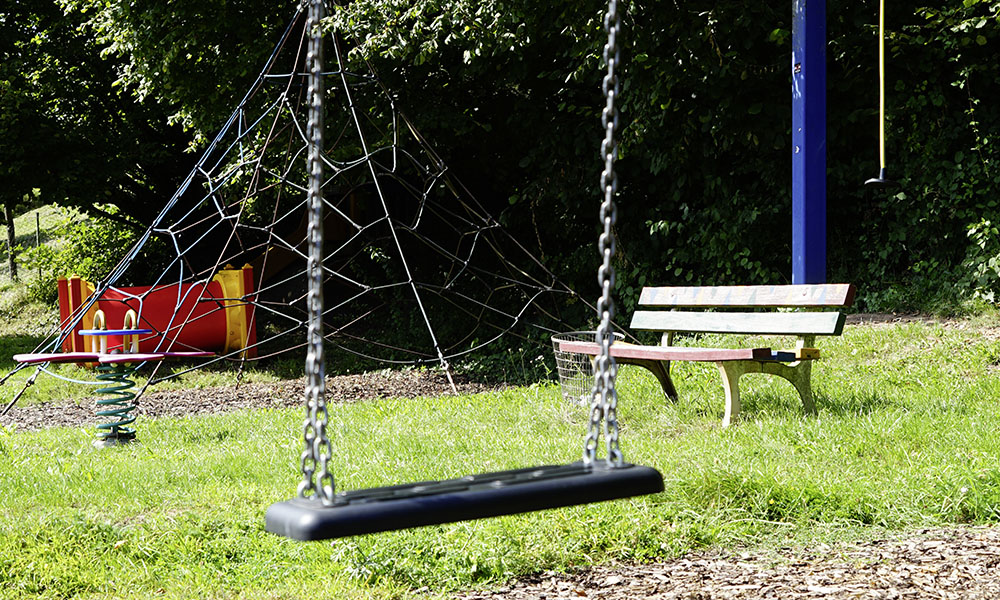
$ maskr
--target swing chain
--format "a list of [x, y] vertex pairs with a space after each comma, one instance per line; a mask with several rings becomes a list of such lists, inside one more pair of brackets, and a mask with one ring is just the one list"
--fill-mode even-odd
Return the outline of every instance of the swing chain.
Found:
[[323, 244], [323, 200], [321, 187], [323, 179], [322, 149], [323, 145], [323, 92], [322, 69], [323, 38], [320, 28], [323, 11], [323, 0], [311, 0], [306, 23], [309, 39], [306, 61], [309, 69], [308, 86], [309, 109], [307, 127], [309, 141], [308, 166], [309, 171], [308, 202], [309, 217], [307, 235], [309, 242], [307, 265], [308, 290], [307, 301], [309, 316], [307, 327], [306, 386], [305, 392], [308, 414], [304, 424], [304, 448], [301, 458], [301, 469], [303, 478], [298, 487], [298, 495], [304, 498], [314, 494], [326, 505], [333, 503], [334, 481], [329, 469], [329, 462], [332, 456], [332, 447], [327, 434], [329, 415], [325, 398], [325, 377], [322, 322], [323, 298], [322, 280]]
[[617, 365], [610, 353], [613, 336], [614, 303], [611, 294], [616, 279], [612, 262], [615, 251], [613, 228], [617, 218], [617, 210], [613, 199], [619, 187], [615, 167], [618, 149], [616, 140], [619, 118], [616, 100], [620, 90], [620, 84], [616, 69], [620, 62], [621, 53], [618, 41], [621, 25], [617, 0], [610, 0], [603, 24], [608, 36], [603, 55], [607, 68], [602, 87], [606, 100], [606, 106], [602, 112], [602, 124], [606, 133], [601, 148], [604, 165], [600, 182], [603, 198], [600, 210], [600, 219], [604, 227], [598, 245], [603, 262], [597, 273], [602, 294], [597, 304], [600, 320], [596, 335], [600, 348], [595, 367], [595, 380], [591, 395], [590, 419], [583, 454], [583, 464], [591, 464], [596, 458], [597, 448], [602, 431], [607, 445], [607, 463], [618, 467], [623, 464], [623, 456], [619, 448], [619, 428], [617, 420], [617, 396], [615, 388]]

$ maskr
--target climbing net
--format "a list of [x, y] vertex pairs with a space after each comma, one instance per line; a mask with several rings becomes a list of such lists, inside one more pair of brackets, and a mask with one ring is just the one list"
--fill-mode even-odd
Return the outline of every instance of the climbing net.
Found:
[[[324, 204], [322, 278], [326, 304], [321, 316], [327, 347], [373, 360], [402, 364], [439, 364], [447, 369], [449, 362], [510, 334], [528, 337], [531, 325], [544, 331], [560, 322], [560, 308], [577, 297], [496, 221], [456, 178], [396, 103], [369, 63], [361, 59], [348, 62], [345, 41], [332, 35], [326, 44], [327, 66], [323, 73], [324, 123], [322, 199]], [[78, 301], [63, 313], [60, 332], [46, 342], [49, 350], [71, 347], [74, 334], [96, 310], [134, 309], [142, 327], [154, 331], [139, 342], [144, 351], [185, 351], [216, 343], [214, 361], [262, 359], [305, 347], [307, 320], [307, 180], [309, 172], [308, 108], [305, 15], [300, 7], [253, 85], [149, 228], [103, 281], [65, 290]], [[166, 262], [153, 273], [140, 257], [159, 252]], [[150, 383], [185, 372], [181, 370], [150, 378]]]

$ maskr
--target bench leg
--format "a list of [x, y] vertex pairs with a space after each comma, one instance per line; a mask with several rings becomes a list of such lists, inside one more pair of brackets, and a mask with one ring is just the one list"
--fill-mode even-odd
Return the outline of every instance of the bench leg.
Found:
[[722, 425], [728, 427], [741, 410], [741, 402], [738, 381], [741, 376], [747, 373], [763, 373], [778, 376], [790, 382], [798, 393], [803, 404], [805, 414], [815, 414], [816, 410], [811, 389], [811, 361], [802, 361], [791, 364], [776, 362], [742, 361], [721, 361], [716, 363], [722, 376], [726, 399], [725, 414]]
[[657, 379], [661, 386], [662, 391], [669, 400], [676, 402], [678, 399], [678, 395], [669, 373], [670, 361], [649, 360], [629, 358], [627, 359], [616, 359], [617, 364], [629, 364], [642, 367], [650, 371]]
[[722, 423], [722, 427], [728, 427], [741, 411], [741, 404], [738, 380], [744, 374], [750, 372], [759, 372], [759, 368], [754, 368], [758, 363], [743, 361], [721, 361], [716, 363], [722, 377], [725, 393], [725, 413]]
[[762, 367], [761, 372], [781, 377], [787, 380], [794, 386], [802, 401], [804, 410], [808, 414], [815, 414], [816, 410], [811, 388], [811, 369], [812, 361], [804, 360], [797, 363], [787, 364], [775, 362], [766, 362], [760, 363]]

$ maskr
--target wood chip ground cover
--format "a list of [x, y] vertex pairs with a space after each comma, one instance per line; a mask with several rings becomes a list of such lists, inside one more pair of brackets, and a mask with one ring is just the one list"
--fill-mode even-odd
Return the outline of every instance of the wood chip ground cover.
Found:
[[[274, 383], [256, 383], [196, 389], [185, 389], [166, 391], [150, 391], [140, 397], [138, 414], [142, 417], [181, 416], [223, 413], [249, 409], [293, 407], [303, 407], [304, 389], [304, 378]], [[353, 375], [333, 376], [327, 378], [326, 399], [331, 402], [350, 402], [391, 397], [404, 398], [441, 395], [452, 392], [445, 374], [437, 371], [399, 370], [371, 372]], [[89, 398], [77, 402], [55, 401], [14, 406], [9, 413], [0, 418], [0, 425], [24, 431], [32, 431], [48, 427], [92, 427], [99, 422], [94, 409], [95, 399]], [[456, 377], [455, 384], [460, 394], [470, 394], [487, 391], [497, 387]]]
[[918, 531], [908, 539], [880, 540], [852, 545], [798, 549], [780, 549], [766, 556], [741, 554], [696, 553], [668, 562], [645, 565], [598, 566], [570, 574], [547, 573], [487, 592], [466, 593], [454, 596], [454, 600], [556, 600], [569, 599], [618, 600], [646, 598], [654, 600], [845, 599], [936, 599], [991, 600], [1000, 598], [1000, 530], [992, 527]]

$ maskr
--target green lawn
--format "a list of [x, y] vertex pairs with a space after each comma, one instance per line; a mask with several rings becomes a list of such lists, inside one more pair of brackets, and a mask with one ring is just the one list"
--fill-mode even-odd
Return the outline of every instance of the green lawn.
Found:
[[[654, 379], [643, 370], [623, 367], [619, 383], [622, 447], [627, 460], [657, 467], [666, 479], [666, 491], [655, 496], [328, 542], [300, 544], [263, 532], [263, 512], [269, 504], [294, 495], [303, 419], [302, 411], [256, 411], [213, 416], [139, 421], [140, 444], [107, 450], [93, 449], [91, 432], [75, 427], [34, 433], [0, 430], [0, 598], [405, 598], [489, 585], [532, 572], [614, 561], [652, 561], [706, 546], [749, 548], [863, 538], [924, 527], [1000, 521], [1000, 378], [1000, 327], [984, 319], [951, 323], [848, 327], [843, 338], [821, 341], [825, 359], [813, 369], [819, 416], [805, 417], [789, 383], [760, 375], [743, 378], [744, 415], [733, 427], [721, 430], [722, 388], [714, 366], [677, 364], [679, 404], [664, 403]], [[337, 486], [347, 489], [578, 459], [587, 409], [565, 403], [552, 383], [478, 395], [355, 403], [330, 407]]]
[[[14, 218], [16, 243], [24, 249], [35, 247], [36, 243], [58, 245], [62, 243], [60, 226], [68, 220], [79, 220], [84, 218], [78, 211], [49, 204], [26, 212]], [[8, 261], [6, 243], [6, 226], [4, 226], [2, 249], [0, 249], [0, 292], [4, 291], [10, 283], [10, 271]], [[32, 279], [37, 275], [22, 265], [18, 265], [18, 274], [23, 279]]]

